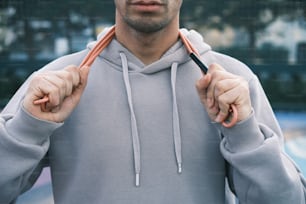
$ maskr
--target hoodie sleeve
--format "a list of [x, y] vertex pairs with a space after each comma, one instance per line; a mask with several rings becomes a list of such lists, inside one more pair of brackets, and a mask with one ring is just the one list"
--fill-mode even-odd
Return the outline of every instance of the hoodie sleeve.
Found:
[[286, 204], [290, 203], [301, 204], [305, 204], [306, 196], [306, 183], [301, 173], [292, 161], [285, 153], [283, 147], [283, 137], [280, 128], [264, 92], [256, 76], [249, 81], [253, 109], [253, 113], [249, 118], [237, 124], [231, 128], [226, 128], [219, 126], [223, 138], [220, 146], [222, 154], [228, 162], [230, 166], [228, 174], [232, 189], [235, 193], [241, 203], [256, 204], [261, 203], [270, 204]]
[[[43, 167], [48, 165], [45, 158], [49, 148], [50, 138], [54, 131], [63, 125], [63, 123], [56, 123], [38, 119], [29, 114], [21, 105], [31, 78], [31, 75], [19, 89], [4, 108], [0, 115], [0, 197], [0, 203], [9, 203], [23, 192], [30, 188], [38, 177]], [[86, 56], [88, 50], [86, 49], [79, 52], [64, 56], [53, 61], [41, 68], [36, 72], [51, 70], [58, 70], [72, 64], [80, 64], [82, 59]]]
[[33, 184], [39, 175], [43, 167], [43, 159], [47, 152], [49, 147], [49, 137], [55, 129], [59, 127], [61, 124], [52, 123], [35, 118], [25, 111], [20, 104], [22, 103], [22, 99], [27, 86], [26, 82], [17, 92], [1, 113], [0, 116], [0, 187], [0, 203], [10, 203]]

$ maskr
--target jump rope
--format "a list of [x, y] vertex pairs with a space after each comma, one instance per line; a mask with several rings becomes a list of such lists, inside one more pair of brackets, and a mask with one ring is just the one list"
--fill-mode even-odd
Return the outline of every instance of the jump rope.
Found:
[[[100, 39], [89, 53], [88, 53], [79, 66], [80, 67], [86, 66], [90, 67], [93, 63], [97, 56], [107, 47], [114, 37], [115, 35], [115, 26], [113, 26], [104, 37]], [[208, 69], [205, 65], [199, 58], [199, 54], [197, 50], [193, 47], [191, 43], [182, 33], [183, 32], [179, 32], [179, 36], [185, 47], [190, 57], [198, 66], [202, 71], [205, 75], [207, 73]], [[229, 115], [222, 123], [223, 126], [228, 128], [232, 127], [237, 123], [238, 117], [238, 113], [237, 109], [235, 105], [231, 104], [230, 107], [229, 111]], [[35, 100], [34, 103], [36, 105], [41, 105], [42, 109], [45, 109], [45, 105], [50, 100], [46, 94], [42, 99]]]

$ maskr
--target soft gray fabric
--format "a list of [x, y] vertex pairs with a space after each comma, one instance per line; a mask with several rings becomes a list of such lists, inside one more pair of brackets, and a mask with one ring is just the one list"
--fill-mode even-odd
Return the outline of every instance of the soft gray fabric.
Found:
[[[284, 203], [305, 204], [305, 181], [294, 165], [283, 151], [283, 136], [266, 97], [255, 75], [242, 63], [232, 58], [212, 51], [199, 34], [194, 31], [182, 30], [199, 52], [205, 64], [218, 63], [228, 71], [243, 77], [249, 82], [253, 109], [252, 115], [232, 128], [225, 128], [218, 124], [211, 122], [197, 94], [195, 83], [201, 76], [201, 71], [190, 59], [180, 41], [168, 50], [160, 60], [146, 66], [130, 52], [114, 39], [110, 44], [98, 57], [92, 65], [87, 86], [78, 106], [64, 123], [58, 124], [34, 118], [23, 109], [21, 104], [28, 85], [28, 81], [21, 87], [2, 112], [0, 119], [0, 203], [10, 203], [33, 184], [44, 166], [50, 166], [55, 203], [60, 204], [96, 203], [117, 204], [127, 203], [140, 204], [191, 204], [208, 203], [219, 204], [236, 202], [226, 186], [227, 178], [240, 203], [255, 204], [261, 203], [266, 204]], [[96, 42], [92, 42], [83, 51], [57, 59], [40, 70], [57, 70], [71, 64], [79, 64]], [[103, 36], [107, 31], [103, 31], [99, 37]]]

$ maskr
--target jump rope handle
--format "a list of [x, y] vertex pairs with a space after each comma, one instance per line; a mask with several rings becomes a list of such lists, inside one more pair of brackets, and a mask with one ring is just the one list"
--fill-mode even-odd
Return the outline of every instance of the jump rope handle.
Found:
[[[108, 32], [94, 47], [86, 56], [83, 60], [79, 67], [80, 68], [84, 66], [86, 66], [90, 67], [93, 63], [97, 56], [102, 52], [105, 47], [107, 47], [113, 38], [115, 34], [115, 26], [113, 26]], [[47, 96], [46, 94], [43, 98], [33, 101], [33, 104], [38, 105], [40, 105], [42, 110], [45, 111], [46, 109], [46, 104], [49, 100], [48, 94]]]
[[[189, 53], [189, 55], [191, 58], [198, 66], [202, 71], [205, 75], [207, 73], [208, 69], [203, 62], [199, 59], [199, 55], [197, 51], [191, 44], [189, 40], [180, 32], [179, 34], [181, 39], [184, 44], [186, 48]], [[235, 105], [231, 104], [228, 112], [229, 112], [228, 116], [222, 123], [223, 126], [227, 128], [233, 127], [237, 122], [238, 120], [238, 111]]]
[[[104, 48], [106, 48], [111, 41], [115, 35], [115, 26], [113, 26], [103, 38], [101, 38], [91, 51], [88, 53], [82, 62], [79, 67], [87, 66], [90, 67], [94, 61], [97, 56], [102, 52]], [[204, 74], [206, 74], [208, 69], [203, 63], [197, 56], [197, 52], [192, 46], [188, 39], [180, 32], [179, 33], [179, 37], [180, 37], [188, 52], [192, 60], [200, 67]], [[232, 103], [230, 106], [229, 112], [229, 116], [222, 123], [223, 126], [229, 128], [233, 126], [237, 123], [238, 117], [238, 113], [237, 108]], [[46, 110], [46, 104], [49, 100], [48, 94], [47, 96], [46, 94], [43, 98], [33, 101], [33, 104], [41, 106], [42, 110]]]

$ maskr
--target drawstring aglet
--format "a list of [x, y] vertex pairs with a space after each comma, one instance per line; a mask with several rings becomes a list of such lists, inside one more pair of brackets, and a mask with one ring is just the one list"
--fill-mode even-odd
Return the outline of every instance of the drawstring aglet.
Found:
[[136, 173], [136, 184], [135, 182], [136, 187], [139, 187], [140, 185], [140, 174], [138, 173]]
[[178, 163], [178, 173], [181, 174], [182, 172], [182, 164], [180, 163]]

